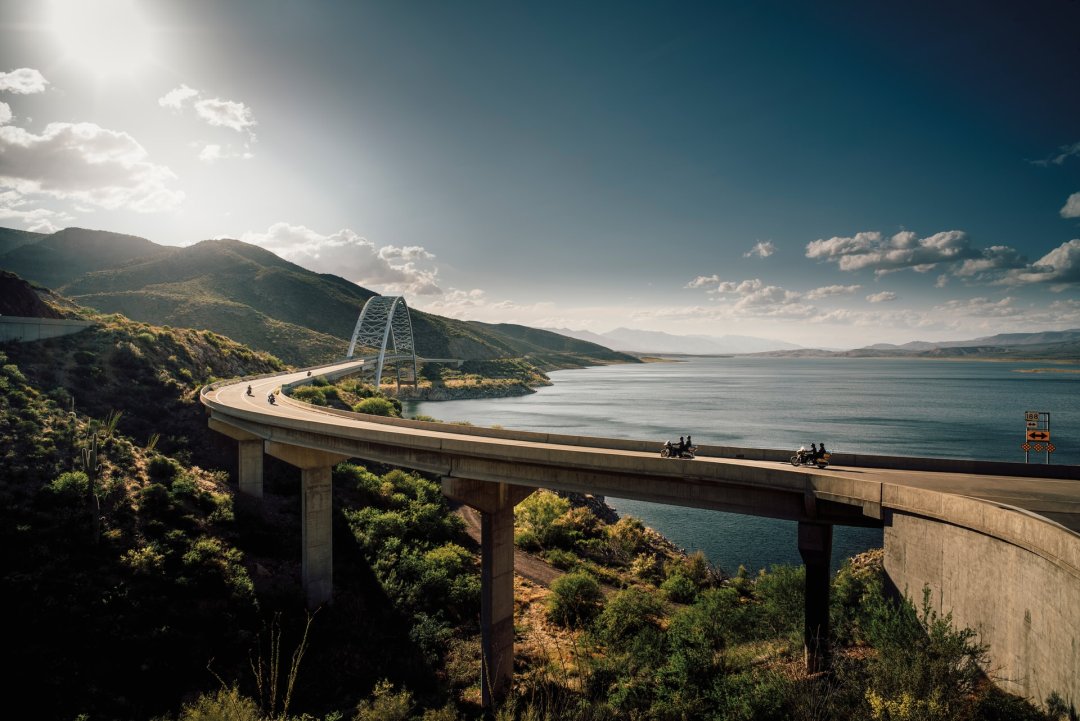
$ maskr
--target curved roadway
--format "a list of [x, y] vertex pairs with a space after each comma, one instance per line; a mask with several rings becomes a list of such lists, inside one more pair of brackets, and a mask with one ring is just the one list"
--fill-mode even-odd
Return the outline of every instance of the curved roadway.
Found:
[[[436, 447], [443, 450], [455, 444], [454, 452], [492, 460], [555, 463], [563, 460], [590, 473], [613, 473], [619, 476], [654, 477], [666, 486], [677, 480], [716, 481], [792, 491], [810, 488], [819, 500], [863, 505], [862, 519], [852, 519], [852, 525], [876, 525], [881, 515], [870, 508], [883, 500], [875, 488], [884, 485], [958, 495], [1022, 509], [1048, 518], [1075, 532], [1080, 531], [1080, 473], [1064, 479], [1029, 477], [999, 473], [964, 473], [834, 465], [824, 470], [802, 467], [796, 468], [776, 460], [752, 460], [711, 455], [717, 450], [703, 445], [696, 461], [658, 459], [658, 442], [563, 437], [462, 426], [405, 421], [347, 413], [311, 406], [277, 395], [275, 404], [268, 403], [267, 394], [286, 384], [307, 380], [308, 370], [243, 381], [221, 383], [204, 389], [203, 400], [217, 420], [263, 431], [255, 433], [273, 441], [276, 428], [302, 428], [326, 436], [339, 436], [426, 451]], [[665, 502], [656, 496], [670, 495], [666, 502], [679, 503], [678, 492], [643, 492], [631, 483], [613, 493], [610, 482], [596, 493]], [[338, 377], [356, 372], [366, 361], [356, 360], [312, 369], [314, 376]], [[721, 507], [686, 496], [684, 505]], [[411, 467], [454, 475], [451, 469], [429, 468], [418, 462]], [[760, 515], [788, 516], [787, 512], [775, 513], [759, 508]], [[367, 460], [391, 461], [379, 453]], [[568, 485], [588, 484], [587, 477]], [[1017, 464], [997, 464], [1009, 467], [1012, 474]], [[250, 383], [253, 395], [245, 394]], [[410, 465], [404, 457], [397, 462]]]

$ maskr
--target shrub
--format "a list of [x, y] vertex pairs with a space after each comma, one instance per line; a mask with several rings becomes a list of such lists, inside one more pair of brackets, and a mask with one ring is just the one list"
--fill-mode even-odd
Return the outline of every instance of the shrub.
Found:
[[530, 534], [537, 545], [543, 548], [567, 544], [569, 527], [559, 522], [570, 509], [570, 502], [549, 491], [541, 490], [531, 495], [515, 507], [514, 511], [516, 524], [523, 533]]
[[89, 489], [89, 479], [86, 473], [82, 471], [72, 471], [63, 473], [48, 484], [49, 490], [58, 495], [70, 498], [75, 498], [85, 496]]
[[388, 399], [380, 397], [373, 397], [364, 399], [353, 407], [354, 412], [373, 415], [391, 417], [400, 417], [400, 408], [398, 408]]
[[664, 601], [654, 594], [635, 588], [630, 588], [619, 592], [612, 596], [596, 619], [594, 626], [598, 638], [609, 645], [618, 646], [630, 638], [637, 635], [646, 628], [658, 629], [665, 610]]
[[785, 636], [802, 631], [804, 619], [805, 575], [805, 567], [781, 565], [773, 567], [768, 573], [763, 571], [754, 584], [754, 592], [761, 603], [764, 623], [771, 629], [774, 635]]
[[626, 515], [615, 524], [608, 527], [608, 537], [611, 545], [616, 554], [628, 559], [634, 556], [643, 549], [645, 538], [645, 526], [639, 519]]
[[574, 572], [557, 579], [551, 586], [551, 594], [548, 600], [548, 616], [552, 621], [568, 627], [576, 627], [587, 623], [599, 613], [603, 598], [599, 585], [592, 576], [584, 572]]
[[263, 715], [260, 711], [258, 705], [251, 699], [240, 695], [236, 686], [228, 689], [223, 688], [218, 690], [215, 695], [202, 695], [194, 703], [184, 706], [177, 721], [263, 721]]
[[148, 463], [148, 474], [151, 479], [158, 482], [166, 483], [172, 480], [176, 475], [179, 469], [175, 462], [168, 458], [163, 456], [156, 456]]
[[696, 597], [698, 592], [698, 588], [694, 581], [689, 578], [681, 572], [673, 575], [668, 578], [662, 583], [660, 587], [670, 601], [677, 603], [691, 603]]
[[580, 563], [580, 559], [575, 553], [561, 549], [551, 549], [543, 554], [543, 558], [552, 565], [562, 570], [570, 570], [576, 567]]
[[358, 706], [354, 721], [408, 721], [413, 704], [411, 693], [407, 690], [395, 691], [393, 686], [387, 679], [377, 683], [370, 699], [361, 702]]

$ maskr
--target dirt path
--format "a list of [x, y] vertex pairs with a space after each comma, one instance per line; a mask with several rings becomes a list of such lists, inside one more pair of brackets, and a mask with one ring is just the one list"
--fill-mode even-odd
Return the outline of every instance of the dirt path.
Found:
[[[565, 573], [542, 560], [515, 547], [514, 556], [514, 566], [515, 574], [544, 587], [550, 587], [551, 583]], [[481, 531], [479, 511], [467, 506], [461, 506], [455, 510], [465, 521], [468, 535], [478, 543], [480, 542]]]
[[[568, 572], [557, 568], [537, 557], [515, 547], [514, 554], [514, 567], [515, 575], [525, 579], [545, 588], [549, 588], [554, 581]], [[480, 517], [479, 512], [470, 507], [462, 505], [456, 508], [455, 512], [465, 520], [467, 534], [479, 544], [481, 535]], [[605, 596], [610, 596], [619, 590], [604, 583], [600, 583], [601, 590]]]

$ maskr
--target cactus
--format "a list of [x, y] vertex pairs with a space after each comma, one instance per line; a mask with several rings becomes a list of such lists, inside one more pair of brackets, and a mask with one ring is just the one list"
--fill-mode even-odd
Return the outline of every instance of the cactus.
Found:
[[87, 495], [87, 504], [92, 516], [92, 533], [93, 541], [96, 545], [100, 539], [101, 517], [100, 497], [98, 493], [99, 476], [100, 470], [98, 437], [95, 426], [87, 430], [89, 438], [86, 444], [80, 448], [80, 453], [83, 469], [88, 478]]

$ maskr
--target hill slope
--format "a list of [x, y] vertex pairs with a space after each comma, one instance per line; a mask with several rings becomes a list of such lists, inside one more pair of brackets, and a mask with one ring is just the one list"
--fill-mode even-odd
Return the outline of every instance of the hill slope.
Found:
[[[0, 256], [0, 265], [52, 286], [80, 304], [156, 325], [210, 329], [257, 349], [268, 351], [290, 363], [307, 365], [343, 357], [360, 310], [374, 293], [338, 276], [312, 272], [257, 246], [229, 239], [209, 240], [184, 248], [160, 246], [148, 240], [99, 231], [67, 229]], [[498, 326], [454, 320], [411, 310], [418, 354], [427, 357], [484, 360], [532, 355], [537, 364], [547, 369], [600, 362], [637, 362], [635, 358], [588, 344], [578, 347], [558, 334], [534, 332], [519, 326]]]
[[0, 267], [16, 273], [26, 279], [52, 288], [56, 288], [87, 272], [116, 266], [133, 259], [160, 253], [164, 247], [139, 237], [103, 231], [78, 228], [68, 228], [21, 245], [0, 255]]

